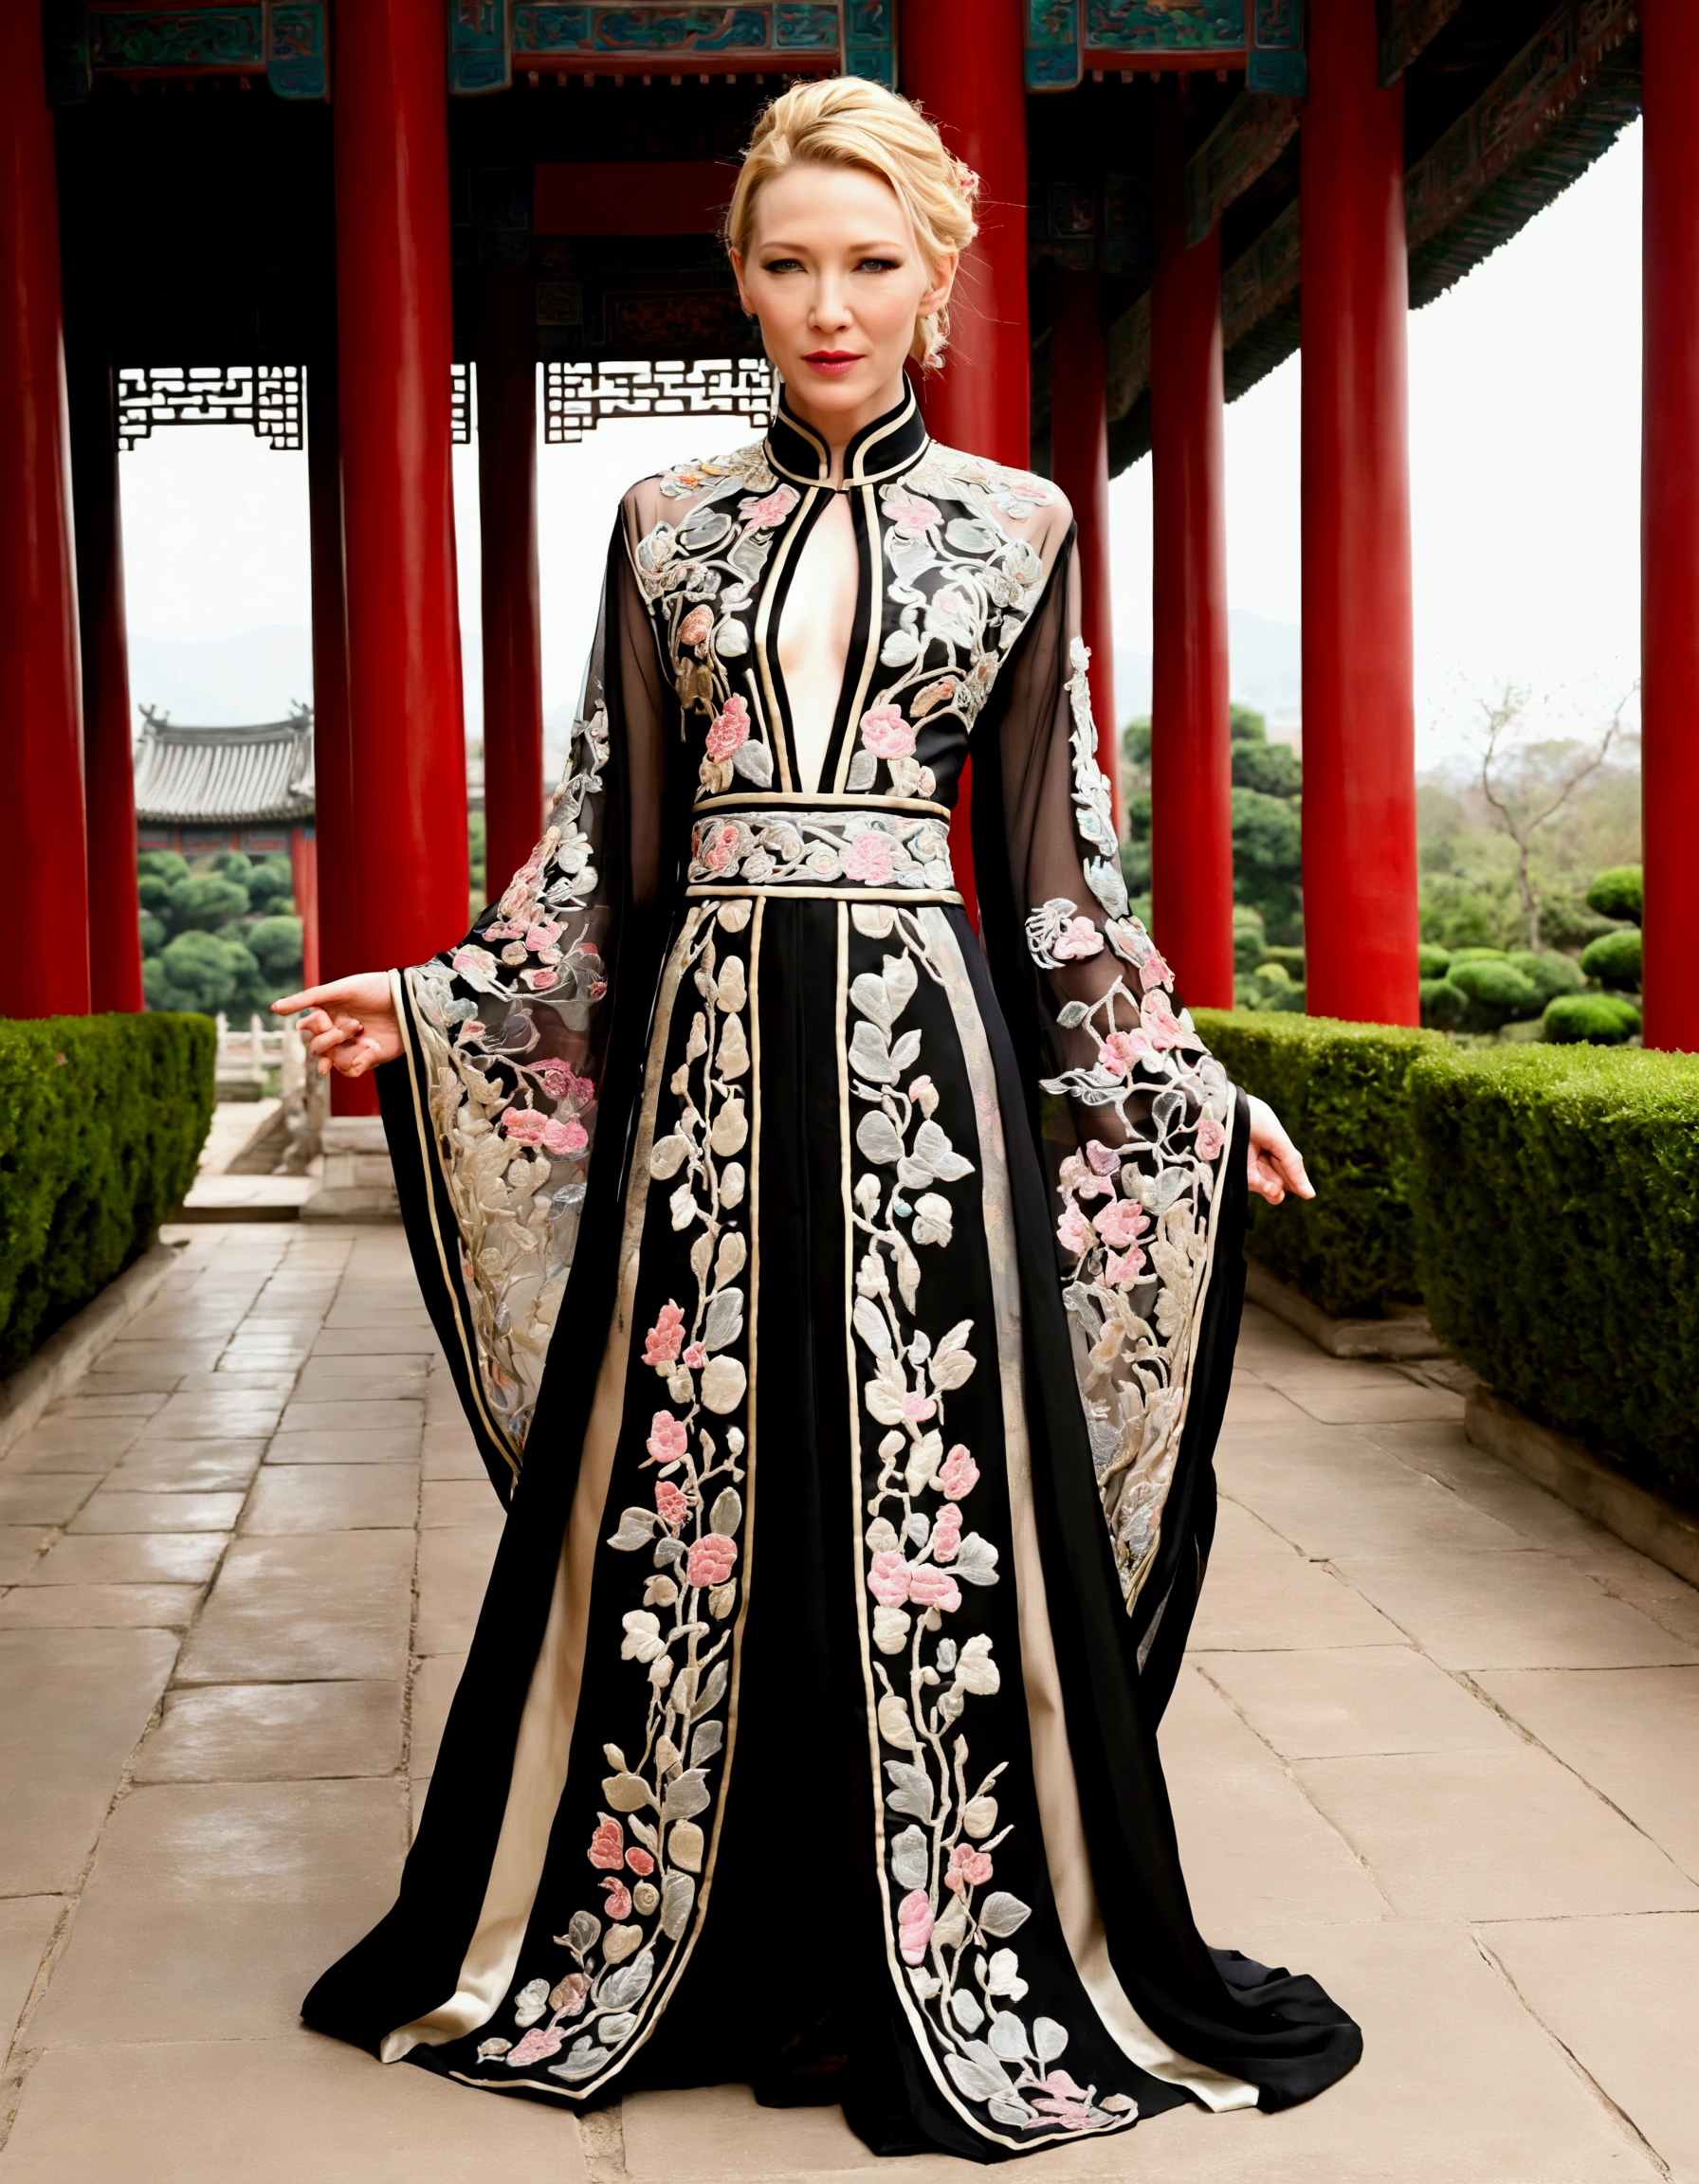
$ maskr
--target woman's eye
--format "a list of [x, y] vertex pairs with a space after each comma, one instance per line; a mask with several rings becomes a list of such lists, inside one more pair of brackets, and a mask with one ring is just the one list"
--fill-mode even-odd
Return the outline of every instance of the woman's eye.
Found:
[[896, 269], [896, 262], [882, 258], [870, 257], [860, 261], [856, 269], [864, 272], [884, 273]]
[[787, 258], [763, 263], [762, 270], [770, 275], [799, 270], [799, 262], [793, 258]]

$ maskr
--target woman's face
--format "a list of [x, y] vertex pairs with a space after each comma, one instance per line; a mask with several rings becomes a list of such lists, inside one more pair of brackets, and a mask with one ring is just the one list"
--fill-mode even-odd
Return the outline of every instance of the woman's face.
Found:
[[731, 253], [743, 307], [758, 316], [766, 350], [797, 410], [839, 445], [895, 403], [918, 316], [946, 300], [956, 271], [956, 253], [949, 253], [935, 270], [923, 256], [903, 206], [886, 180], [867, 171], [798, 162], [767, 182], [756, 196], [748, 254]]

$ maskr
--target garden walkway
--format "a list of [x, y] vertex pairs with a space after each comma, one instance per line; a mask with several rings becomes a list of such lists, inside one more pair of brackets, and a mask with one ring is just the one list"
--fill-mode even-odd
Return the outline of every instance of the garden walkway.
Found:
[[[299, 2029], [295, 2006], [313, 1975], [386, 1907], [495, 1540], [497, 1510], [463, 1432], [395, 1229], [198, 1226], [168, 1286], [68, 1399], [0, 1465], [0, 2019], [18, 2029], [0, 2111], [0, 2184], [754, 2184], [754, 2180], [931, 2183], [982, 2174], [950, 2159], [875, 2163], [831, 2111], [764, 2113], [739, 2089], [639, 2098], [584, 2126], [549, 2108], [479, 2098], [407, 2066], [390, 2069]], [[1623, 2184], [1699, 2174], [1699, 1595], [1464, 1442], [1458, 1398], [1389, 1367], [1329, 1360], [1275, 1321], [1250, 1314], [1222, 1459], [1223, 1523], [1201, 1618], [1164, 1741], [1199, 1919], [1207, 1935], [1315, 1972], [1364, 2022], [1366, 2060], [1331, 2096], [1282, 2117], [1166, 2115], [1126, 2138], [1045, 2155], [1021, 2173], [1038, 2184], [1146, 2175], [1166, 2184]]]

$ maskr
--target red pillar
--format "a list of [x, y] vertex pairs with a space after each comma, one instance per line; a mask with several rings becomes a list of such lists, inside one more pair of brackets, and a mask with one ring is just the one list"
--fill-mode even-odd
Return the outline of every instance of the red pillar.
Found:
[[1153, 924], [1183, 996], [1190, 1004], [1232, 1008], [1233, 992], [1232, 827], [1219, 228], [1188, 247], [1185, 233], [1183, 122], [1186, 103], [1182, 81], [1159, 88], [1155, 248], [1151, 318], [1151, 401], [1153, 483], [1153, 599], [1152, 799]]
[[1699, 14], [1684, 0], [1642, 0], [1643, 214], [1642, 719], [1644, 912], [1644, 1037], [1646, 1046], [1699, 1052], [1699, 986], [1683, 956], [1683, 942], [1699, 918], [1699, 861], [1692, 852], [1692, 814], [1699, 792], [1699, 139], [1684, 92], [1699, 61]]
[[320, 960], [316, 840], [303, 824], [291, 828], [290, 853], [292, 896], [302, 926], [302, 987], [310, 987], [320, 982]]
[[[303, 984], [346, 976], [367, 966], [359, 931], [356, 871], [361, 848], [355, 819], [349, 696], [341, 479], [336, 365], [327, 358], [307, 367], [308, 468], [314, 699], [315, 832], [313, 849], [315, 968], [308, 968], [303, 943]], [[370, 1078], [350, 1080], [334, 1073], [330, 1083], [333, 1115], [376, 1114], [376, 1091]], [[297, 877], [297, 901], [305, 925]]]
[[112, 360], [103, 336], [92, 328], [71, 343], [68, 362], [78, 602], [80, 612], [92, 1009], [138, 1012], [144, 1008], [137, 876], [137, 838], [115, 391]]
[[[944, 444], [1022, 468], [1030, 463], [1030, 342], [1026, 267], [1027, 173], [1022, 0], [976, 0], [970, 34], [965, 35], [959, 0], [904, 0], [900, 17], [900, 87], [936, 121], [947, 147], [979, 175], [978, 236], [963, 260], [951, 305], [951, 342], [942, 372], [932, 375], [922, 395], [928, 429]], [[953, 860], [971, 916], [977, 919], [970, 840], [971, 760], [950, 830]]]
[[53, 127], [45, 100], [40, 9], [13, 9], [6, 63], [0, 69], [0, 796], [7, 818], [10, 898], [28, 908], [28, 940], [0, 960], [0, 1016], [30, 1017], [89, 1010], [90, 977], [78, 618], [72, 523]]
[[536, 352], [527, 267], [497, 264], [484, 272], [478, 337], [477, 372], [487, 891], [493, 901], [529, 856], [541, 832], [543, 745], [537, 514]]
[[450, 453], [451, 309], [444, 40], [411, 0], [364, 0], [338, 14], [333, 113], [338, 259], [338, 395], [356, 851], [352, 868], [362, 970], [417, 963], [465, 932], [467, 904], [465, 768]]
[[1106, 348], [1102, 321], [1100, 280], [1098, 274], [1057, 269], [1052, 283], [1050, 359], [1051, 477], [1071, 502], [1077, 525], [1084, 641], [1091, 653], [1089, 680], [1098, 737], [1099, 762], [1110, 784], [1117, 832], [1122, 825], [1121, 769], [1115, 691], [1108, 515], [1108, 460], [1106, 403]]
[[1364, 0], [1314, 0], [1309, 14], [1309, 96], [1303, 117], [1301, 327], [1305, 937], [1308, 1008], [1313, 1014], [1413, 1025], [1418, 1020], [1411, 551], [1407, 441], [1406, 326], [1408, 301], [1400, 84], [1379, 88], [1375, 9]]

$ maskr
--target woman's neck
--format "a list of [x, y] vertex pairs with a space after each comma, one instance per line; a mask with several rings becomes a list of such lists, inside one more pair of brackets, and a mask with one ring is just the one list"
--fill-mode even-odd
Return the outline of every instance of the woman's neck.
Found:
[[845, 456], [849, 446], [858, 433], [898, 406], [903, 397], [904, 375], [900, 370], [885, 389], [853, 410], [822, 413], [809, 403], [789, 381], [785, 384], [785, 398], [791, 412], [827, 446], [830, 463], [829, 481], [834, 484], [843, 483]]

